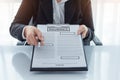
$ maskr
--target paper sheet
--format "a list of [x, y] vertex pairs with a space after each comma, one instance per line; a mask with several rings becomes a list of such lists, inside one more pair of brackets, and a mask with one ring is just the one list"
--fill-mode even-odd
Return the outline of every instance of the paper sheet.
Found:
[[82, 67], [86, 66], [86, 64], [84, 52], [82, 40], [81, 35], [77, 35], [77, 31], [79, 27], [79, 25], [38, 25], [38, 28], [42, 33], [44, 37], [45, 45], [43, 46], [38, 47], [38, 46], [35, 47], [34, 52], [33, 63], [32, 67], [38, 67], [36, 68], [41, 67], [39, 68], [44, 67]]

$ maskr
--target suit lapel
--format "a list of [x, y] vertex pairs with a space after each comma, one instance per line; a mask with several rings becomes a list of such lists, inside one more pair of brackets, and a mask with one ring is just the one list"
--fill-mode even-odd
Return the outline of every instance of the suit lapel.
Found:
[[53, 23], [53, 11], [52, 0], [41, 0], [42, 2], [42, 8], [46, 17], [48, 21], [48, 23]]
[[65, 5], [65, 22], [66, 24], [70, 23], [72, 18], [75, 11], [75, 9], [74, 5], [73, 5], [71, 0], [70, 0], [66, 2]]

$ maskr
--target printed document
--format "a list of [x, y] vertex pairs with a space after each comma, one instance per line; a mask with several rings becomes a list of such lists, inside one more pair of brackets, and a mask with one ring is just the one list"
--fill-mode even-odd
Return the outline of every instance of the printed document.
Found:
[[85, 58], [84, 50], [82, 40], [81, 35], [77, 35], [77, 31], [79, 27], [79, 25], [38, 25], [37, 28], [41, 31], [43, 36], [44, 36], [44, 42], [45, 42], [44, 46], [35, 46], [34, 48], [34, 52], [32, 64], [32, 68], [59, 68], [76, 67], [87, 67], [87, 66]]

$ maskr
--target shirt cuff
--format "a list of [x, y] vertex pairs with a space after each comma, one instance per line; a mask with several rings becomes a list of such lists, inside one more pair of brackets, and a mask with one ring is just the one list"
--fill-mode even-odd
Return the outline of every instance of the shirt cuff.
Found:
[[26, 39], [25, 35], [24, 34], [25, 30], [25, 26], [22, 31], [22, 38], [25, 39]]

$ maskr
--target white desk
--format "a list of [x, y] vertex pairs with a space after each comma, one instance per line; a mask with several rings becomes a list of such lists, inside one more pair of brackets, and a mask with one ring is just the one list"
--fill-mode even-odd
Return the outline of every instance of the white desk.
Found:
[[120, 46], [112, 46], [92, 47], [85, 47], [85, 50], [89, 67], [89, 68], [88, 72], [71, 72], [73, 71], [67, 72], [34, 72], [30, 72], [30, 62], [32, 50], [32, 46], [30, 47], [11, 46], [10, 46], [0, 46], [0, 80], [120, 80]]

